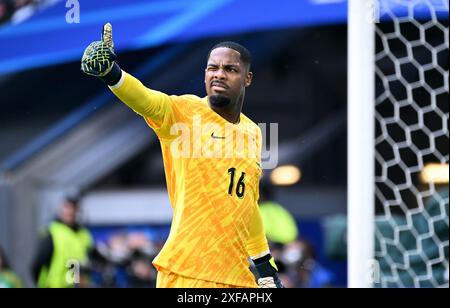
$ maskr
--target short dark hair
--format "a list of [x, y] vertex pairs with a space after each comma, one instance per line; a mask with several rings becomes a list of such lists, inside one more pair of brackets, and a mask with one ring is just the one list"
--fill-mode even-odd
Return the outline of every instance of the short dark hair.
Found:
[[76, 208], [80, 207], [79, 206], [80, 196], [78, 195], [74, 195], [70, 194], [65, 196], [64, 201], [72, 205]]
[[214, 49], [221, 48], [227, 48], [235, 50], [235, 51], [239, 52], [241, 61], [242, 61], [248, 70], [250, 70], [252, 58], [251, 54], [248, 49], [241, 45], [235, 42], [229, 41], [224, 41], [213, 46], [210, 51], [209, 51], [207, 60], [209, 60], [211, 53]]

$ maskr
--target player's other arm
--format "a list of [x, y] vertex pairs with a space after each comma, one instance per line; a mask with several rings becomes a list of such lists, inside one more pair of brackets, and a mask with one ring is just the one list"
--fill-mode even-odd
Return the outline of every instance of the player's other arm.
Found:
[[107, 84], [115, 95], [123, 102], [136, 112], [141, 115], [149, 118], [158, 125], [162, 123], [168, 107], [169, 98], [166, 94], [152, 90], [144, 86], [139, 80], [122, 70], [116, 62], [117, 57], [114, 52], [114, 45], [112, 35], [112, 25], [108, 23], [103, 26], [102, 38], [101, 41], [96, 41], [90, 44], [86, 49], [83, 55], [81, 63], [81, 71], [86, 74], [97, 77]]
[[284, 288], [278, 276], [278, 270], [274, 260], [270, 253], [268, 244], [264, 229], [259, 207], [257, 207], [253, 216], [250, 227], [250, 236], [247, 245], [247, 251], [254, 263], [257, 271], [259, 275], [258, 284], [261, 288]]

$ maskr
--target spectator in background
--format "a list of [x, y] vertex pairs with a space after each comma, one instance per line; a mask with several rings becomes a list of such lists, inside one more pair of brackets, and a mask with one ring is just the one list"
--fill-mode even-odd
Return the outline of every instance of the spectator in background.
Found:
[[0, 0], [0, 24], [2, 24], [6, 22], [10, 19], [14, 12], [14, 1], [12, 0]]
[[60, 0], [0, 0], [0, 24], [10, 21], [13, 23], [19, 23], [24, 21], [29, 18], [39, 9], [45, 6], [52, 5]]
[[96, 243], [96, 247], [90, 255], [90, 261], [85, 269], [89, 271], [90, 276], [92, 277], [91, 286], [99, 287], [138, 288], [154, 288], [156, 285], [156, 271], [152, 266], [151, 261], [157, 254], [159, 250], [151, 240], [142, 232], [129, 232], [122, 230], [112, 234], [106, 242], [100, 241]]
[[298, 230], [296, 222], [293, 216], [280, 204], [272, 200], [272, 187], [268, 184], [264, 183], [261, 184], [259, 204], [261, 214], [267, 238], [270, 242], [284, 245], [296, 240], [298, 236]]
[[331, 287], [334, 279], [334, 274], [322, 266], [316, 259], [315, 252], [310, 242], [305, 239], [299, 239], [285, 246], [283, 251], [281, 260], [286, 267], [286, 272], [285, 274], [289, 282], [286, 284], [291, 284], [295, 287], [300, 288], [320, 288]]
[[129, 265], [128, 270], [128, 287], [135, 288], [156, 288], [156, 278], [157, 274], [151, 263], [151, 262], [148, 256], [139, 251], [135, 251]]
[[284, 246], [296, 240], [298, 236], [298, 229], [296, 221], [292, 215], [280, 204], [274, 201], [273, 202], [272, 186], [266, 182], [261, 182], [259, 204], [261, 215], [265, 229], [266, 236], [269, 242], [271, 252], [276, 262], [279, 272], [280, 278], [286, 288], [291, 288], [295, 287], [294, 283], [291, 281], [288, 269], [282, 260]]
[[133, 233], [128, 236], [128, 246], [133, 253], [128, 267], [128, 286], [138, 288], [152, 288], [156, 287], [156, 279], [157, 273], [152, 265], [150, 260], [156, 256], [158, 252], [152, 242], [142, 233]]
[[68, 261], [74, 260], [80, 262], [80, 266], [87, 262], [88, 254], [91, 249], [93, 243], [90, 232], [81, 226], [77, 221], [77, 215], [79, 211], [78, 199], [73, 197], [66, 197], [59, 210], [58, 217], [50, 225], [39, 243], [32, 267], [32, 273], [38, 287], [45, 288], [49, 287], [56, 288], [74, 287], [73, 282], [67, 281], [66, 276], [69, 270], [67, 266]]
[[5, 254], [1, 248], [0, 246], [0, 288], [19, 288], [23, 287], [23, 284], [21, 280], [18, 275], [13, 272], [10, 268], [8, 261]]

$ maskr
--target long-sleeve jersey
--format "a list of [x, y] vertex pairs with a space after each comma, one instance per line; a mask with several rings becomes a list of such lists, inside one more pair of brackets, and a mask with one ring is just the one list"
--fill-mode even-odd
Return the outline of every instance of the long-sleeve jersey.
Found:
[[262, 255], [269, 251], [258, 206], [259, 192], [259, 181], [262, 173], [261, 166], [261, 131], [255, 123], [241, 113], [239, 124], [231, 124], [210, 108], [207, 98], [202, 98], [192, 95], [172, 96], [147, 88], [139, 80], [124, 72], [118, 84], [110, 88], [117, 97], [137, 113], [141, 115], [158, 136], [161, 145], [168, 191], [173, 210], [173, 216], [170, 234], [162, 250], [153, 262], [157, 269], [169, 271], [183, 276], [236, 286], [249, 287], [256, 287], [255, 279], [249, 268], [248, 258]]

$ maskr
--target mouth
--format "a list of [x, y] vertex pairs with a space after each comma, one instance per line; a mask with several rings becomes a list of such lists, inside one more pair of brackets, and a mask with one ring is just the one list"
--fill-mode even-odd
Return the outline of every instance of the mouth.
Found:
[[212, 81], [211, 84], [211, 89], [217, 91], [224, 91], [228, 89], [228, 87], [225, 83], [218, 81]]

